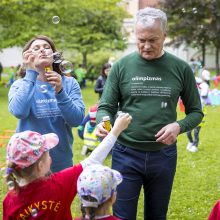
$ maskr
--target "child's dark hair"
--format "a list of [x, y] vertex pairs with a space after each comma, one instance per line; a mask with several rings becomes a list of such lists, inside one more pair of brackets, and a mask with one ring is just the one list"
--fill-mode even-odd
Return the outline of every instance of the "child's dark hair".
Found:
[[111, 68], [111, 64], [109, 63], [105, 63], [102, 67], [101, 71], [101, 75], [103, 76], [107, 76], [105, 74], [105, 70]]
[[[82, 220], [83, 220], [87, 219], [85, 218], [86, 214], [86, 209], [88, 212], [89, 216], [89, 220], [95, 220], [95, 212], [96, 208], [92, 207], [83, 207], [83, 204], [81, 204]], [[97, 202], [97, 199], [93, 198], [95, 197], [89, 196], [82, 196], [82, 200], [83, 199], [87, 201], [93, 202]]]

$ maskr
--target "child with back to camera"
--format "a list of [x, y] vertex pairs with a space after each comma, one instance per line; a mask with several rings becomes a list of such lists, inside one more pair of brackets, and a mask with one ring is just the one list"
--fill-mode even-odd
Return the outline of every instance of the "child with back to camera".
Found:
[[122, 182], [122, 175], [117, 171], [105, 166], [99, 165], [93, 165], [86, 168], [80, 175], [77, 182], [77, 192], [81, 202], [81, 206], [82, 216], [81, 218], [77, 218], [74, 220], [93, 220], [97, 219], [102, 220], [119, 220], [110, 214], [110, 209], [116, 200], [116, 190], [117, 186]]
[[68, 220], [72, 219], [71, 210], [71, 204], [77, 192], [77, 180], [83, 169], [94, 164], [101, 164], [107, 156], [114, 144], [117, 138], [122, 131], [127, 128], [132, 118], [128, 113], [117, 118], [113, 128], [109, 134], [91, 154], [90, 156], [76, 165], [53, 174], [50, 173], [51, 158], [48, 151], [58, 144], [59, 140], [57, 135], [53, 133], [42, 135], [36, 132], [30, 131], [26, 131], [14, 134], [10, 140], [7, 149], [7, 157], [6, 180], [9, 190], [3, 202], [3, 220], [16, 219], [44, 219], [59, 220], [63, 219]]

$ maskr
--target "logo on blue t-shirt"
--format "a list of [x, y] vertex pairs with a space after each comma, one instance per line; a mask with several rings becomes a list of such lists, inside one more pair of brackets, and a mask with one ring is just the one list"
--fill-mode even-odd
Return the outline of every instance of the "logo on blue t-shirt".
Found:
[[47, 85], [43, 84], [45, 85], [41, 85], [40, 87], [40, 91], [43, 93], [47, 93], [48, 92]]

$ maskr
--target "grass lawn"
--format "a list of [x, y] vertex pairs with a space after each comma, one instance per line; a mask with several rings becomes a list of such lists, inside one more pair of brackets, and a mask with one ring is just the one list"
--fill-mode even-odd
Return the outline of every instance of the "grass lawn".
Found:
[[[178, 138], [178, 164], [168, 212], [168, 220], [200, 220], [207, 219], [211, 209], [218, 198], [220, 198], [220, 174], [219, 170], [220, 166], [220, 148], [218, 143], [220, 131], [220, 107], [216, 107], [208, 106], [205, 126], [201, 130], [199, 151], [196, 153], [190, 153], [186, 151], [187, 139], [185, 134], [180, 135]], [[0, 132], [1, 132], [7, 129], [15, 129], [17, 121], [13, 116], [8, 113], [7, 106], [7, 97], [8, 89], [1, 85], [0, 86]], [[89, 106], [93, 105], [98, 99], [98, 95], [93, 92], [93, 85], [89, 84], [87, 88], [82, 90], [84, 101], [86, 105], [86, 113]], [[73, 129], [75, 139], [74, 146], [74, 162], [77, 163], [84, 158], [80, 154], [82, 142], [77, 135], [76, 128]], [[0, 177], [0, 200], [2, 201], [7, 190], [6, 189], [2, 176]], [[138, 220], [143, 220], [143, 196], [141, 195], [138, 208]], [[75, 199], [72, 206], [73, 216], [77, 216], [80, 215], [78, 199]], [[5, 147], [0, 147], [0, 163], [3, 167], [5, 160]], [[109, 156], [105, 163], [110, 166], [111, 157]], [[177, 117], [183, 117], [183, 114], [179, 113]], [[0, 215], [2, 218], [2, 205], [0, 211]]]

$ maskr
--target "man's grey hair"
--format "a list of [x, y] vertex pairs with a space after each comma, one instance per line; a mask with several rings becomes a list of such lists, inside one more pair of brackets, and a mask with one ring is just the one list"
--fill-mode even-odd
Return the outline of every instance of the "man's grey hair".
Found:
[[155, 20], [159, 20], [161, 24], [161, 28], [163, 32], [166, 32], [167, 21], [167, 17], [165, 13], [162, 10], [151, 7], [147, 7], [143, 9], [141, 9], [139, 10], [136, 15], [136, 24], [140, 22], [141, 23], [142, 23], [144, 27], [148, 27], [152, 26], [155, 21]]

